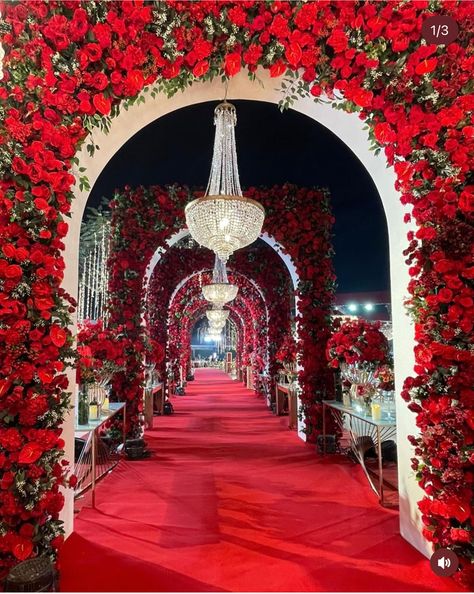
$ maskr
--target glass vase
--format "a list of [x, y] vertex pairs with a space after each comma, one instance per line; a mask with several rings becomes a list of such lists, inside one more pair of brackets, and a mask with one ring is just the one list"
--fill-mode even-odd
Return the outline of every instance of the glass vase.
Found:
[[367, 416], [371, 416], [371, 406], [372, 398], [374, 393], [374, 389], [372, 384], [353, 383], [350, 389], [351, 404], [355, 411], [359, 413]]

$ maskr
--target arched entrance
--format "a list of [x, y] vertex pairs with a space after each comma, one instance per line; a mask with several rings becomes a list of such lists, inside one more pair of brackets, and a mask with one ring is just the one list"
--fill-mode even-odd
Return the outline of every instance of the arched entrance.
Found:
[[[386, 160], [381, 154], [376, 155], [369, 150], [366, 131], [357, 115], [336, 110], [325, 104], [314, 103], [309, 97], [298, 101], [293, 108], [324, 125], [341, 139], [359, 159], [374, 181], [382, 200], [388, 223], [391, 277], [392, 309], [396, 387], [397, 395], [401, 391], [403, 379], [411, 373], [414, 362], [413, 349], [414, 343], [412, 326], [402, 303], [406, 295], [409, 277], [402, 253], [405, 246], [405, 235], [407, 228], [403, 221], [407, 210], [401, 203], [395, 188], [395, 176], [392, 170], [386, 168]], [[79, 155], [80, 166], [86, 167], [92, 185], [115, 152], [134, 134], [149, 123], [171, 111], [203, 101], [214, 101], [222, 97], [222, 84], [215, 82], [194, 85], [182, 94], [166, 99], [161, 96], [153, 98], [148, 97], [144, 105], [136, 104], [113, 120], [112, 128], [108, 135], [94, 131], [94, 140], [101, 148], [92, 158], [88, 156], [85, 147]], [[428, 554], [428, 547], [421, 535], [421, 525], [416, 503], [423, 495], [411, 470], [412, 449], [406, 437], [417, 433], [414, 416], [399, 398], [397, 402], [399, 455], [400, 524], [402, 535], [418, 549]], [[73, 205], [71, 231], [66, 239], [66, 255], [65, 288], [74, 296], [77, 292], [78, 235], [83, 212], [87, 202], [88, 192], [78, 191]], [[242, 72], [232, 79], [229, 98], [257, 100], [278, 103], [282, 94], [275, 88], [275, 84], [265, 72], [258, 73], [263, 85], [253, 82]], [[71, 440], [72, 430], [72, 419], [65, 426], [65, 432]]]

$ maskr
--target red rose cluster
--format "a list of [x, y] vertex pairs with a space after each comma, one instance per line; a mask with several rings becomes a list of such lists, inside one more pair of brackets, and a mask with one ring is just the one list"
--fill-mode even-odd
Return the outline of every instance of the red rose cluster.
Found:
[[78, 326], [77, 345], [77, 349], [79, 356], [76, 371], [76, 379], [78, 384], [95, 382], [98, 378], [98, 374], [107, 364], [110, 369], [112, 364], [116, 367], [115, 371], [124, 369], [126, 356], [126, 350], [127, 346], [124, 341], [124, 337], [121, 328], [115, 328], [112, 330], [105, 328], [102, 320], [93, 321], [91, 320], [85, 320]]
[[296, 362], [297, 354], [296, 345], [293, 337], [291, 334], [287, 334], [284, 339], [280, 347], [275, 356], [277, 361], [282, 364], [287, 363], [291, 363]]
[[[168, 353], [174, 376], [179, 377], [180, 366], [187, 373], [190, 369], [191, 362], [190, 341], [193, 325], [205, 312], [209, 308], [209, 304], [202, 296], [202, 284], [209, 284], [211, 280], [211, 272], [201, 273], [201, 278], [196, 275], [187, 280], [176, 294], [170, 305], [169, 311], [168, 342]], [[259, 354], [260, 359], [266, 358], [266, 345], [267, 325], [265, 307], [261, 297], [253, 284], [246, 278], [240, 274], [229, 274], [229, 282], [239, 286], [239, 293], [236, 299], [225, 307], [230, 310], [229, 316], [239, 330], [239, 342], [237, 350], [237, 365], [251, 365], [253, 361], [244, 361], [244, 355], [246, 351]], [[262, 370], [255, 365], [254, 374]]]
[[330, 367], [335, 368], [339, 368], [341, 363], [354, 364], [367, 364], [374, 370], [382, 365], [386, 365], [390, 358], [389, 347], [387, 339], [384, 334], [379, 330], [381, 326], [380, 322], [372, 322], [362, 319], [344, 321], [339, 327], [338, 330], [333, 333], [327, 343], [326, 354]]

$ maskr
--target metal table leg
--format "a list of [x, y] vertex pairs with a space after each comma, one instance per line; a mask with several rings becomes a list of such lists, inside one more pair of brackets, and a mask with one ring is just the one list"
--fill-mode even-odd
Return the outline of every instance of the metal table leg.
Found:
[[383, 462], [382, 457], [381, 438], [380, 429], [377, 425], [377, 452], [378, 460], [379, 482], [379, 502], [383, 505], [384, 501], [383, 484]]
[[95, 508], [95, 495], [96, 473], [96, 467], [97, 447], [96, 430], [92, 430], [92, 441], [91, 464], [92, 469], [91, 486], [91, 492], [92, 508]]

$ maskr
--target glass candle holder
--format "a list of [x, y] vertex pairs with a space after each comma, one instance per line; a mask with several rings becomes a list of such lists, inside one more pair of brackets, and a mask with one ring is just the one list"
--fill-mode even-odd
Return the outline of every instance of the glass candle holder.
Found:
[[381, 406], [379, 403], [373, 402], [371, 404], [371, 411], [372, 419], [375, 421], [379, 421], [381, 420], [382, 412]]

